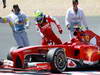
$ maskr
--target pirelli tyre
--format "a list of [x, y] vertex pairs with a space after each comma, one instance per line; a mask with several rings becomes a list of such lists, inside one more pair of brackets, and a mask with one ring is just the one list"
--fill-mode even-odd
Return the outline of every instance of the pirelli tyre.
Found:
[[67, 65], [66, 60], [66, 55], [63, 48], [52, 48], [54, 49], [50, 49], [47, 54], [47, 60], [50, 64], [51, 68], [51, 72], [56, 73], [63, 73], [61, 72], [65, 71]]
[[23, 65], [21, 60], [19, 56], [18, 56], [14, 59], [16, 59], [15, 63], [14, 67], [15, 65], [15, 68], [23, 68]]

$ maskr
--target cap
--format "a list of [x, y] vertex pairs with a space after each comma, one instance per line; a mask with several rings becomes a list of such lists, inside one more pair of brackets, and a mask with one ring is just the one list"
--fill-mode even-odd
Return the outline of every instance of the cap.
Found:
[[77, 2], [78, 4], [78, 0], [72, 0], [72, 2]]
[[19, 8], [18, 4], [14, 4], [13, 7], [14, 8]]
[[14, 4], [13, 7], [13, 9], [18, 9], [20, 12], [20, 9], [18, 5], [19, 4]]

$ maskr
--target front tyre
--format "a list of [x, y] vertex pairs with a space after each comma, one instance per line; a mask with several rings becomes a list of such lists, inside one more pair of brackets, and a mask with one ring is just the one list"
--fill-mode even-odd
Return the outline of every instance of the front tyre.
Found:
[[65, 71], [67, 65], [66, 60], [66, 55], [63, 48], [53, 48], [52, 50], [51, 48], [47, 54], [47, 60], [50, 64], [51, 68], [51, 72], [56, 73], [60, 73], [64, 71]]

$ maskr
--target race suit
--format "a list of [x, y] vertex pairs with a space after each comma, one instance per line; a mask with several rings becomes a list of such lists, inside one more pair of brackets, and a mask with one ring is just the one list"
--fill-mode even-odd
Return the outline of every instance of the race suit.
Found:
[[13, 13], [12, 13], [7, 16], [1, 19], [0, 20], [1, 23], [9, 23], [12, 29], [13, 33], [13, 35], [16, 41], [18, 46], [21, 47], [29, 46], [29, 41], [28, 40], [27, 33], [25, 31], [25, 27], [28, 27], [29, 25], [28, 17], [24, 14], [22, 13], [17, 14], [17, 15]]
[[36, 25], [38, 26], [39, 30], [42, 35], [42, 45], [46, 45], [51, 42], [55, 44], [62, 44], [61, 40], [56, 36], [52, 29], [51, 24], [51, 23], [55, 23], [55, 24], [60, 32], [60, 30], [62, 30], [59, 24], [57, 24], [55, 20], [51, 17], [47, 15], [45, 17], [45, 23], [43, 20], [43, 23], [39, 24], [37, 23]]
[[69, 8], [67, 11], [65, 19], [65, 22], [66, 26], [70, 26], [68, 27], [70, 39], [71, 38], [73, 37], [74, 27], [76, 25], [85, 25], [83, 26], [87, 27], [87, 24], [85, 16], [82, 9], [80, 8], [78, 8], [77, 15], [74, 11], [73, 8]]

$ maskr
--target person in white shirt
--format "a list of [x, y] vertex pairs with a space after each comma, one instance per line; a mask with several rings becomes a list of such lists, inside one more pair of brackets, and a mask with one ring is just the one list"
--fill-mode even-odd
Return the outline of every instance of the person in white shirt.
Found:
[[0, 23], [9, 23], [12, 29], [13, 33], [13, 35], [16, 41], [19, 48], [29, 46], [29, 41], [27, 36], [27, 32], [26, 34], [25, 29], [29, 27], [29, 21], [27, 16], [21, 12], [20, 13], [20, 9], [18, 5], [16, 4], [14, 5], [13, 6], [12, 13], [7, 16], [3, 18], [0, 18]]
[[69, 34], [71, 40], [72, 36], [73, 38], [74, 26], [77, 25], [83, 25], [87, 28], [85, 29], [88, 29], [87, 22], [86, 23], [86, 18], [82, 9], [79, 7], [78, 6], [79, 3], [78, 0], [72, 0], [73, 7], [68, 9], [65, 17], [65, 22], [67, 29], [68, 27], [69, 32], [70, 36]]

